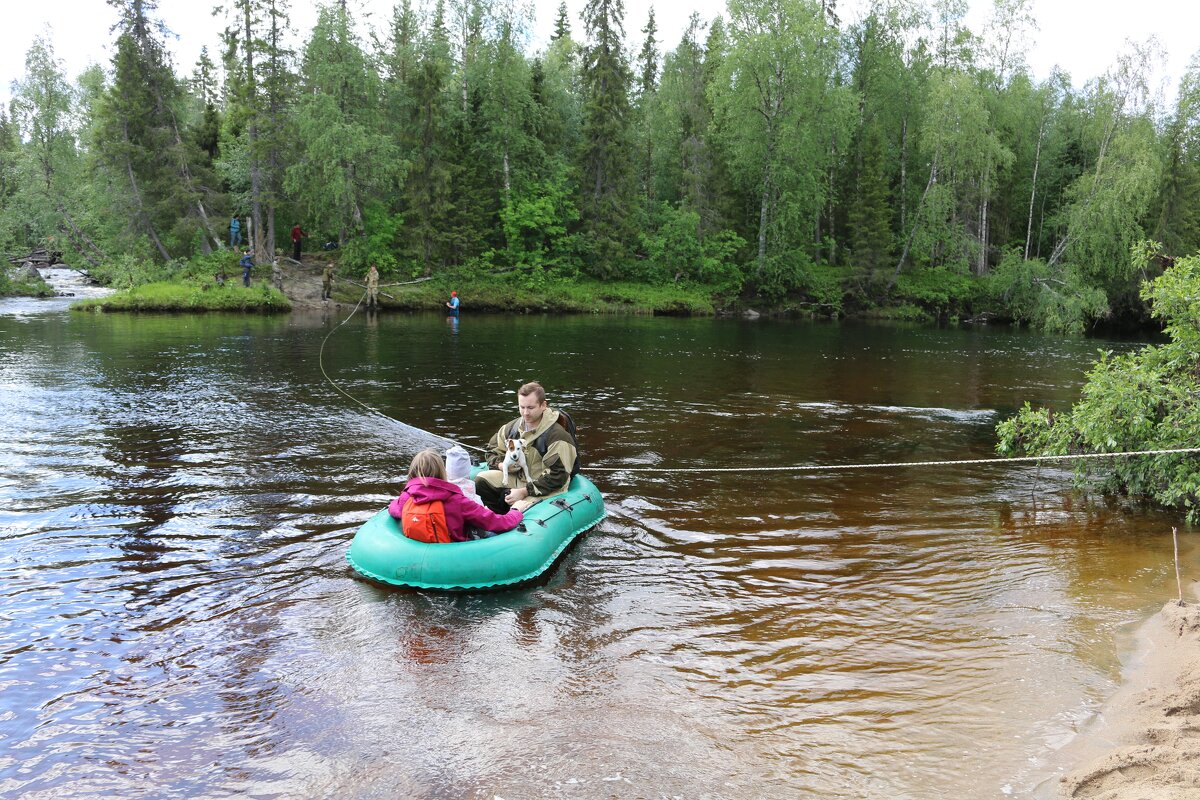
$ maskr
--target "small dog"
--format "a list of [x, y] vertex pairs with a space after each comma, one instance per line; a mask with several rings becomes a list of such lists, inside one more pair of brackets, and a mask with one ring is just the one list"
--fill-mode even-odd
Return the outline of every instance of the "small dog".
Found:
[[507, 451], [502, 462], [501, 467], [503, 478], [503, 484], [506, 488], [510, 485], [509, 478], [509, 470], [511, 466], [518, 465], [527, 484], [531, 482], [525, 451], [525, 442], [520, 439], [506, 439]]

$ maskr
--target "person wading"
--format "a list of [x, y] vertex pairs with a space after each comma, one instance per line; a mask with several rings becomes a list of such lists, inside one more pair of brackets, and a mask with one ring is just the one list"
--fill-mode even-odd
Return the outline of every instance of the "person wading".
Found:
[[367, 293], [367, 309], [378, 309], [378, 286], [379, 274], [375, 264], [372, 264], [365, 278]]
[[334, 273], [335, 271], [333, 262], [328, 262], [324, 269], [322, 279], [322, 301], [331, 299], [331, 295], [334, 281]]

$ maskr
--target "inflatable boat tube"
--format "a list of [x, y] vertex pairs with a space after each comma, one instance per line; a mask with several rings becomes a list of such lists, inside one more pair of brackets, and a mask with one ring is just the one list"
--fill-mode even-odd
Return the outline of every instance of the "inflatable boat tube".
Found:
[[577, 536], [598, 524], [606, 515], [602, 497], [592, 482], [581, 474], [572, 478], [567, 492], [536, 504], [525, 513], [523, 522], [517, 529], [480, 540], [435, 544], [417, 541], [404, 536], [397, 521], [384, 509], [372, 516], [357, 532], [346, 555], [350, 565], [363, 576], [385, 584], [435, 590], [474, 590], [523, 584], [541, 577], [566, 550]]

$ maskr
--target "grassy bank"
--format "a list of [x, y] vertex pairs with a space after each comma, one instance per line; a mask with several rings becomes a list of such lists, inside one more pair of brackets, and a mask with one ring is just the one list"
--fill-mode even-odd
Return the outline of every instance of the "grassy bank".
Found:
[[[458, 291], [464, 312], [642, 314], [647, 315], [713, 315], [721, 306], [709, 287], [682, 285], [652, 285], [618, 282], [603, 282], [581, 278], [533, 282], [513, 276], [495, 275], [444, 274], [420, 283], [397, 286], [387, 286], [387, 279], [381, 280], [380, 301], [385, 308], [406, 311], [443, 310], [452, 290]], [[357, 302], [364, 290], [346, 281], [337, 281], [334, 298], [344, 302]], [[353, 280], [360, 281], [362, 276], [352, 276]]]
[[112, 294], [106, 297], [81, 301], [71, 305], [72, 310], [85, 311], [154, 312], [242, 312], [275, 313], [291, 311], [291, 303], [282, 293], [265, 283], [261, 283], [246, 287], [231, 281], [222, 286], [211, 284], [196, 285], [187, 283], [159, 282], [146, 284]]

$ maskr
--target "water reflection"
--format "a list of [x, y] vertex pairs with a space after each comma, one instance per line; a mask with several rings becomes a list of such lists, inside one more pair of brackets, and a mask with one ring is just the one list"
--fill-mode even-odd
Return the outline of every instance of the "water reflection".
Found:
[[[1070, 473], [1052, 469], [889, 470], [884, 472], [695, 474], [689, 468], [988, 457], [995, 421], [1025, 399], [1064, 404], [1074, 395], [1095, 345], [1020, 333], [658, 319], [473, 317], [461, 327], [437, 316], [357, 315], [327, 341], [325, 367], [351, 396], [404, 422], [391, 421], [353, 405], [324, 382], [316, 360], [322, 341], [346, 316], [325, 309], [278, 318], [11, 314], [0, 303], [0, 380], [8, 405], [0, 424], [0, 784], [4, 796], [116, 796], [559, 797], [991, 797], [1027, 794], [1056, 769], [1052, 756], [1117, 679], [1117, 633], [1155, 607], [1172, 584], [1168, 517], [1084, 499], [1064, 490]], [[512, 387], [536, 377], [580, 423], [586, 465], [631, 468], [596, 475], [611, 516], [572, 550], [542, 586], [510, 592], [446, 596], [394, 591], [353, 578], [343, 558], [353, 530], [395, 493], [410, 455], [447, 435], [478, 446], [513, 413]], [[543, 353], [536, 372], [508, 353]], [[636, 465], [680, 467], [674, 474], [637, 474]]]

